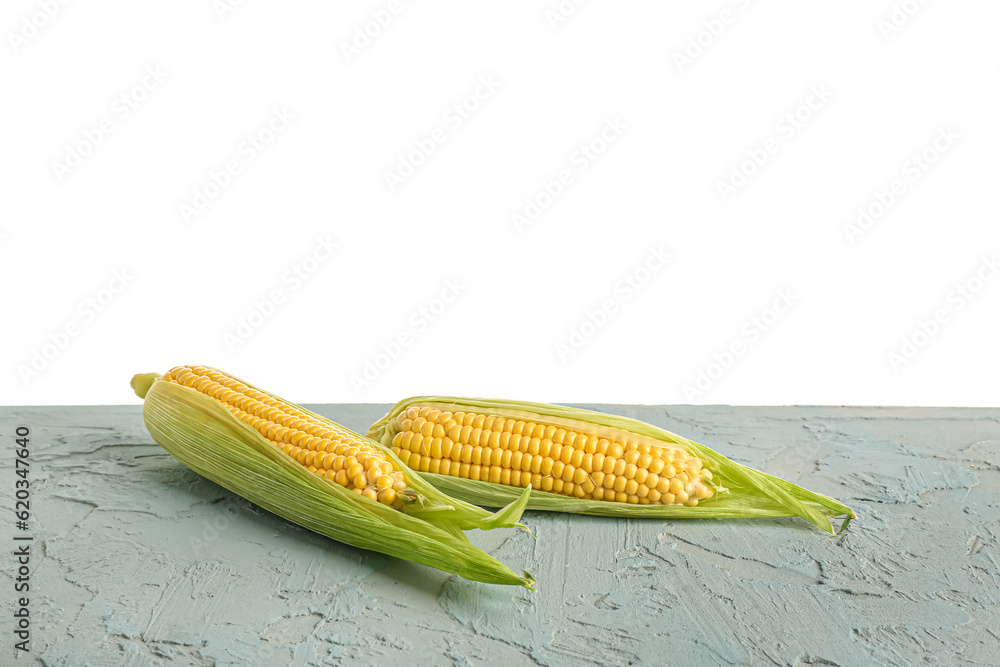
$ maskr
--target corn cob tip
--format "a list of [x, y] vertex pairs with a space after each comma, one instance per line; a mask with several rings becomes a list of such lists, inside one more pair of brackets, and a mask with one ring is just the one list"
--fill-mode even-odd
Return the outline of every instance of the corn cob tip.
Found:
[[140, 399], [144, 399], [149, 389], [162, 375], [155, 373], [145, 373], [143, 374], [136, 374], [132, 379], [130, 384], [135, 393]]

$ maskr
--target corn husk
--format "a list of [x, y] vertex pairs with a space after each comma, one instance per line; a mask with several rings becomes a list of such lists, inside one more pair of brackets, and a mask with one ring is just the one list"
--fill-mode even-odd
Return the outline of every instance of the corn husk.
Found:
[[[157, 374], [145, 374], [134, 377], [132, 386], [143, 400], [144, 421], [153, 439], [183, 464], [201, 475], [281, 517], [340, 542], [420, 563], [479, 582], [530, 587], [535, 583], [530, 574], [517, 575], [504, 564], [470, 543], [463, 530], [524, 526], [518, 523], [530, 494], [519, 495], [495, 514], [476, 506], [448, 496], [399, 461], [392, 452], [377, 443], [373, 443], [403, 470], [410, 488], [416, 492], [415, 500], [400, 511], [352, 492], [325, 478], [311, 473], [212, 398], [186, 386], [160, 380]], [[309, 413], [319, 419], [332, 423], [322, 416]]]
[[[389, 448], [395, 433], [393, 425], [397, 416], [412, 406], [432, 406], [442, 411], [469, 411], [538, 421], [538, 417], [583, 422], [612, 437], [625, 432], [656, 440], [665, 447], [679, 448], [698, 457], [713, 474], [711, 484], [716, 490], [715, 496], [692, 507], [673, 505], [638, 505], [602, 500], [583, 499], [534, 490], [527, 504], [527, 509], [577, 513], [601, 516], [639, 518], [743, 518], [800, 517], [831, 534], [835, 532], [830, 520], [843, 515], [842, 532], [856, 515], [852, 510], [834, 499], [808, 490], [792, 483], [735, 462], [705, 446], [644, 422], [614, 415], [547, 404], [437, 396], [411, 397], [397, 403], [386, 415], [369, 428], [368, 436]], [[485, 507], [501, 507], [520, 495], [522, 488], [425, 472], [422, 476], [448, 495]]]

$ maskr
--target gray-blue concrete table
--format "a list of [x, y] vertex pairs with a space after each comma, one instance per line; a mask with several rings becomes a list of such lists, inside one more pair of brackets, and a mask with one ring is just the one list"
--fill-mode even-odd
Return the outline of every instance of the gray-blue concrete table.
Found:
[[[1000, 531], [1000, 409], [665, 406], [584, 406], [642, 419], [713, 447], [731, 458], [839, 499], [857, 510], [859, 519], [834, 538], [799, 520], [623, 520], [534, 512], [524, 515], [535, 537], [516, 529], [469, 533], [471, 540], [516, 570], [527, 569], [538, 579], [538, 592], [474, 583], [430, 568], [336, 543], [271, 515], [186, 469], [155, 444], [144, 428], [139, 406], [0, 408], [3, 460], [4, 551], [13, 552], [14, 428], [23, 424], [31, 428], [31, 651], [15, 663], [12, 614], [4, 612], [3, 664], [86, 665], [694, 665], [1000, 665], [1000, 577], [997, 548]], [[389, 407], [380, 405], [324, 405], [308, 407], [362, 432]], [[13, 557], [4, 558], [4, 608], [15, 605]]]

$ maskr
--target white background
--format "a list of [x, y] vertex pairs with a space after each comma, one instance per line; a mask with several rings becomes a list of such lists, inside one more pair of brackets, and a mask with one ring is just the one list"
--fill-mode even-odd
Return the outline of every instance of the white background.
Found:
[[[986, 263], [1000, 250], [996, 205], [1000, 58], [997, 2], [842, 2], [586, 3], [556, 22], [557, 3], [404, 2], [387, 23], [386, 3], [244, 2], [228, 12], [223, 2], [9, 2], [2, 9], [0, 235], [3, 324], [1, 404], [138, 403], [127, 384], [132, 374], [184, 364], [213, 365], [297, 402], [389, 402], [424, 393], [574, 402], [798, 404], [996, 405], [1000, 285]], [[443, 141], [393, 188], [386, 179], [439, 129]], [[856, 227], [859, 207], [878, 209], [896, 179], [902, 190], [866, 228]], [[547, 200], [544, 185], [566, 169], [572, 182]], [[241, 170], [219, 189], [211, 181], [233, 159]], [[652, 247], [671, 254], [665, 264], [643, 268]], [[452, 304], [436, 302], [450, 280], [461, 286]], [[514, 224], [531, 200], [543, 206], [524, 226]], [[295, 118], [269, 135], [276, 109]], [[289, 278], [295, 269], [314, 269], [303, 283]], [[769, 311], [783, 290], [793, 305]], [[247, 137], [260, 135], [262, 150], [250, 151]], [[258, 306], [277, 289], [282, 303]], [[316, 239], [339, 244], [330, 257]], [[609, 299], [614, 313], [595, 317]], [[625, 275], [642, 284], [622, 289]]]

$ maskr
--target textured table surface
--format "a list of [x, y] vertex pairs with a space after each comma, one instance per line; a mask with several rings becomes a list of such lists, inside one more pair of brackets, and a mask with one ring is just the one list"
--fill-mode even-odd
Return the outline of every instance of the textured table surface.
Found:
[[[516, 570], [527, 569], [538, 578], [538, 592], [475, 583], [422, 566], [341, 545], [261, 510], [186, 469], [155, 445], [143, 426], [139, 406], [0, 408], [5, 473], [0, 489], [4, 509], [13, 506], [13, 435], [16, 425], [30, 426], [32, 491], [31, 654], [13, 662], [10, 609], [14, 602], [12, 558], [4, 562], [4, 664], [87, 665], [613, 665], [644, 664], [909, 665], [918, 663], [996, 665], [1000, 659], [1000, 584], [996, 543], [1000, 534], [1000, 409], [588, 406], [642, 419], [713, 447], [731, 458], [835, 497], [856, 509], [859, 519], [835, 539], [800, 520], [621, 520], [530, 512], [524, 518], [536, 537], [514, 530], [469, 533], [472, 540]], [[309, 406], [362, 432], [388, 407], [375, 405]], [[3, 528], [6, 552], [14, 530], [10, 512]]]

